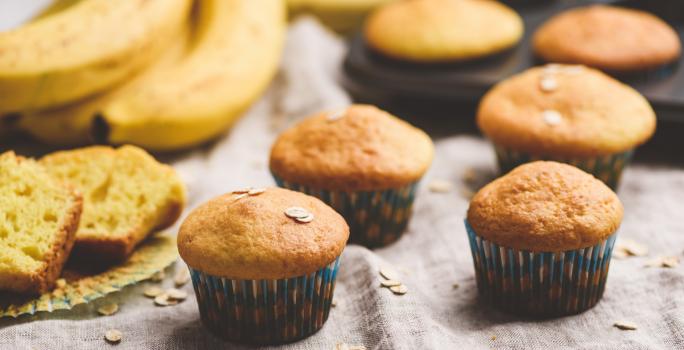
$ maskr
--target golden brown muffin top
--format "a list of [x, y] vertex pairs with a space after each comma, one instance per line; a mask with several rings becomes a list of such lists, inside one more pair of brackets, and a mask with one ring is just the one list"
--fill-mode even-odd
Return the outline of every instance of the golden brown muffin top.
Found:
[[344, 110], [320, 113], [310, 117], [282, 133], [271, 149], [270, 166], [272, 172], [286, 181], [322, 189], [347, 191], [380, 190], [404, 186], [419, 179], [428, 169], [433, 159], [434, 149], [431, 139], [422, 131], [378, 108], [366, 105], [353, 105]]
[[496, 144], [537, 155], [551, 155], [569, 157], [585, 157], [617, 153], [627, 151], [647, 141], [655, 133], [656, 120], [655, 113], [645, 98], [632, 88], [594, 69], [581, 66], [549, 65], [542, 67], [536, 67], [498, 83], [481, 100], [476, 120], [481, 130]]
[[487, 240], [509, 248], [539, 252], [552, 252], [572, 250], [593, 246], [604, 240], [618, 229], [623, 216], [623, 207], [617, 196], [604, 183], [590, 175], [570, 165], [554, 162], [537, 161], [519, 166], [506, 175], [485, 186], [472, 199], [468, 212], [468, 221], [476, 233]]
[[548, 62], [571, 63], [581, 64], [612, 71], [630, 71], [651, 69], [674, 61], [680, 56], [681, 44], [678, 35], [666, 22], [651, 14], [643, 11], [603, 5], [594, 5], [567, 10], [553, 17], [540, 27], [533, 37], [533, 45], [535, 53]]
[[524, 30], [522, 20], [516, 12], [500, 2], [485, 0], [405, 0], [391, 3], [375, 11], [369, 18], [365, 27], [365, 36], [370, 46], [384, 54], [398, 59], [421, 62], [436, 62], [473, 59], [499, 52], [517, 44], [521, 38]]
[[[245, 193], [229, 193], [211, 200], [192, 211], [180, 227], [178, 238], [178, 246], [181, 257], [190, 267], [212, 275], [234, 279], [279, 279], [299, 276], [311, 273], [333, 262], [342, 252], [349, 236], [349, 229], [344, 219], [331, 208], [316, 198], [301, 193], [279, 188], [267, 188], [263, 193], [252, 195]], [[299, 207], [314, 215], [312, 220], [306, 224], [286, 215], [286, 210], [293, 207]]]

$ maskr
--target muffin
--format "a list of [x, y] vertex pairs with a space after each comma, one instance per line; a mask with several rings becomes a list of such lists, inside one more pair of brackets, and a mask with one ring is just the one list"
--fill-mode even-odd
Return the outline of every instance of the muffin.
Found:
[[537, 161], [519, 167], [481, 189], [473, 198], [467, 213], [466, 228], [469, 238], [479, 293], [488, 302], [507, 311], [529, 316], [558, 316], [580, 313], [594, 306], [603, 295], [616, 233], [623, 216], [623, 207], [614, 192], [592, 176], [570, 165], [554, 162]]
[[533, 47], [536, 55], [547, 62], [581, 64], [618, 74], [651, 73], [661, 73], [678, 60], [681, 52], [681, 42], [675, 30], [658, 17], [644, 11], [603, 5], [594, 5], [567, 10], [553, 17], [541, 26], [533, 36]]
[[389, 4], [375, 11], [369, 18], [365, 26], [365, 37], [369, 46], [383, 55], [396, 59], [415, 62], [427, 63], [472, 60], [499, 53], [516, 45], [520, 40], [524, 31], [522, 19], [516, 12], [505, 5], [495, 1], [479, 0], [405, 0]]
[[655, 133], [656, 120], [655, 113], [645, 98], [632, 88], [619, 82], [596, 70], [581, 66], [571, 66], [554, 64], [530, 69], [495, 85], [481, 100], [477, 115], [477, 123], [484, 134], [494, 143], [501, 171], [505, 173], [520, 164], [535, 160], [553, 160], [572, 164], [592, 174], [613, 188], [617, 187], [623, 168], [631, 159], [634, 149], [648, 140]]
[[340, 257], [349, 236], [349, 229], [342, 217], [318, 199], [301, 193], [278, 188], [238, 190], [213, 199], [192, 211], [179, 229], [178, 246], [181, 257], [188, 264], [196, 294], [202, 321], [214, 333], [226, 339], [240, 342], [274, 344], [291, 342], [308, 336], [321, 329], [329, 314]]
[[366, 105], [353, 105], [344, 110], [320, 113], [310, 117], [282, 133], [272, 147], [270, 158], [270, 170], [279, 186], [303, 192], [318, 197], [341, 213], [351, 228], [351, 242], [375, 248], [396, 241], [405, 229], [411, 214], [417, 183], [430, 166], [434, 155], [434, 147], [429, 137], [422, 131], [378, 108]]

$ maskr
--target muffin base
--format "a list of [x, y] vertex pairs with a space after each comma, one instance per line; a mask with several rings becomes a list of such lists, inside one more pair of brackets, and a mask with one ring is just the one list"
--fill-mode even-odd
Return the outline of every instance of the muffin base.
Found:
[[368, 191], [352, 192], [321, 190], [298, 184], [288, 182], [274, 175], [275, 180], [278, 186], [305, 193], [318, 198], [333, 208], [344, 217], [350, 228], [350, 237], [349, 242], [372, 248], [384, 246], [394, 242], [399, 239], [407, 227], [411, 214], [417, 186], [417, 181], [399, 188], [377, 191]]
[[629, 164], [634, 153], [634, 149], [626, 152], [602, 156], [586, 158], [566, 158], [550, 156], [539, 156], [517, 151], [501, 146], [495, 145], [495, 149], [501, 173], [504, 174], [523, 164], [539, 160], [547, 160], [560, 162], [569, 164], [581, 169], [593, 175], [602, 181], [612, 189], [616, 191], [624, 168]]
[[471, 249], [479, 294], [484, 301], [503, 310], [520, 315], [545, 318], [576, 314], [587, 310], [596, 305], [603, 295], [607, 278], [611, 256], [617, 234], [613, 234], [595, 246], [562, 252], [534, 252], [517, 250], [500, 246], [477, 235], [467, 221], [465, 222]]
[[302, 339], [320, 330], [328, 317], [332, 301], [340, 258], [338, 257], [333, 263], [311, 274], [292, 278], [271, 280], [236, 280], [213, 276], [189, 267], [203, 324], [216, 335], [225, 339], [242, 343], [265, 344], [282, 344]]

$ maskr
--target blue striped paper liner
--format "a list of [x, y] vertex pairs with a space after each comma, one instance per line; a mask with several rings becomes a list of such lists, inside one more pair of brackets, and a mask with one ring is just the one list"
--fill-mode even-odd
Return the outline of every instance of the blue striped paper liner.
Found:
[[204, 325], [221, 338], [244, 343], [271, 344], [283, 344], [304, 338], [318, 331], [328, 318], [333, 296], [340, 258], [338, 257], [333, 263], [311, 274], [284, 279], [268, 280], [236, 280], [214, 276], [189, 268], [197, 298], [201, 318]]
[[516, 314], [539, 317], [550, 317], [576, 314], [587, 310], [596, 305], [603, 295], [613, 248], [617, 234], [613, 234], [603, 241], [591, 247], [561, 252], [533, 252], [513, 249], [500, 246], [477, 235], [466, 219], [465, 224], [469, 239], [475, 270], [477, 285], [480, 296], [490, 304]]
[[350, 228], [350, 237], [349, 242], [362, 245], [371, 248], [384, 246], [394, 242], [400, 238], [407, 226], [411, 215], [417, 187], [417, 181], [402, 187], [378, 191], [361, 191], [355, 192], [333, 191], [318, 189], [285, 181], [274, 174], [273, 176], [278, 186], [305, 193], [318, 198], [333, 208], [343, 216]]
[[612, 189], [615, 190], [619, 184], [622, 172], [631, 160], [635, 150], [603, 156], [587, 158], [566, 158], [550, 156], [539, 156], [517, 151], [501, 146], [495, 145], [495, 149], [497, 156], [501, 173], [505, 174], [522, 164], [539, 160], [550, 160], [569, 164], [581, 169], [593, 175], [602, 181]]

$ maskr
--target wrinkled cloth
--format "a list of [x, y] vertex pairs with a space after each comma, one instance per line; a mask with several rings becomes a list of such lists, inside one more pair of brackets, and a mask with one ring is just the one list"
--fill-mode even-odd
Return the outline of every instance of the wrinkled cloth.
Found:
[[[625, 207], [625, 218], [618, 235], [647, 244], [651, 252], [648, 257], [613, 259], [603, 300], [594, 308], [580, 315], [542, 321], [522, 318], [497, 311], [478, 301], [472, 260], [463, 222], [470, 194], [495, 176], [496, 166], [493, 152], [488, 142], [475, 136], [454, 136], [436, 139], [436, 157], [418, 192], [412, 220], [406, 233], [396, 244], [372, 251], [357, 245], [349, 245], [343, 254], [335, 295], [336, 305], [322, 330], [305, 340], [275, 348], [290, 349], [333, 349], [337, 343], [364, 345], [369, 349], [684, 349], [684, 266], [669, 269], [643, 267], [653, 257], [674, 255], [682, 257], [684, 245], [684, 169], [671, 165], [635, 164], [626, 169], [619, 193]], [[239, 187], [274, 185], [267, 166], [270, 147], [278, 132], [307, 114], [329, 108], [337, 108], [350, 104], [350, 98], [339, 85], [340, 64], [346, 49], [344, 42], [326, 31], [312, 20], [305, 19], [294, 24], [290, 29], [280, 72], [267, 93], [230, 132], [213, 144], [169, 159], [189, 186], [190, 210], [210, 198]], [[105, 331], [114, 328], [123, 331], [123, 341], [115, 349], [223, 349], [244, 347], [217, 339], [201, 325], [194, 295], [179, 305], [161, 308], [142, 296], [143, 290], [154, 283], [146, 282], [72, 310], [12, 319], [0, 319], [0, 349], [109, 349], [103, 338]], [[378, 269], [388, 265], [399, 271], [401, 281], [409, 288], [406, 295], [398, 296], [379, 286]], [[455, 188], [447, 193], [430, 193], [427, 184], [436, 179], [451, 181]], [[120, 312], [110, 317], [97, 316], [96, 307], [112, 302], [120, 304]], [[638, 330], [624, 332], [612, 326], [621, 320], [637, 324]], [[172, 280], [166, 280], [163, 286], [171, 286]], [[186, 285], [184, 289], [192, 293], [192, 286]], [[174, 268], [184, 268], [181, 262]]]

